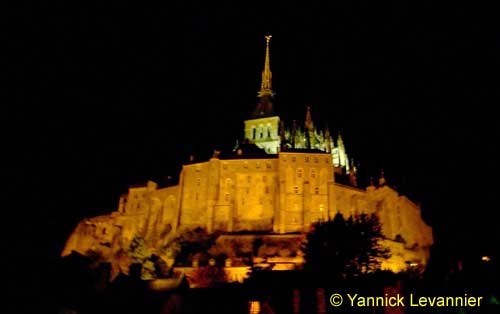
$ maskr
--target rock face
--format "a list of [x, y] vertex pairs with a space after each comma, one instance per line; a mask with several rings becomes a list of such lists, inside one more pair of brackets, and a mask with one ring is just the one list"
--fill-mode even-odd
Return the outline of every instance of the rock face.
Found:
[[247, 158], [225, 159], [213, 158], [209, 161], [184, 165], [178, 185], [159, 189], [155, 182], [148, 182], [145, 186], [131, 187], [126, 195], [121, 195], [117, 211], [105, 216], [99, 216], [81, 221], [68, 239], [62, 254], [67, 255], [74, 251], [85, 254], [91, 251], [99, 251], [107, 260], [114, 259], [128, 249], [134, 236], [142, 237], [150, 250], [166, 260], [172, 258], [171, 254], [162, 250], [169, 241], [185, 231], [200, 227], [209, 233], [218, 232], [229, 234], [237, 232], [277, 234], [302, 233], [308, 232], [314, 222], [331, 218], [339, 211], [345, 217], [359, 213], [375, 214], [379, 217], [385, 237], [384, 244], [392, 251], [392, 257], [383, 263], [381, 267], [397, 271], [404, 269], [411, 263], [425, 267], [429, 257], [429, 249], [433, 242], [432, 229], [422, 220], [419, 206], [386, 185], [377, 188], [372, 186], [364, 190], [334, 182], [334, 170], [330, 154], [319, 152], [282, 152], [277, 155], [269, 155], [265, 158]]

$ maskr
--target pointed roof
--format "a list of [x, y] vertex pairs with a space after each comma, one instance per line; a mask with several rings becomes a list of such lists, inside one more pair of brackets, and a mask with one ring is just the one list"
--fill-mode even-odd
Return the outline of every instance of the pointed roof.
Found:
[[266, 41], [266, 45], [265, 60], [264, 69], [262, 73], [262, 74], [261, 88], [257, 95], [261, 98], [265, 96], [274, 96], [274, 94], [272, 90], [272, 73], [270, 69], [270, 53], [269, 44], [272, 37], [271, 35], [266, 35], [268, 36], [265, 36]]
[[272, 73], [270, 69], [270, 53], [269, 44], [272, 36], [270, 35], [265, 36], [266, 42], [265, 60], [264, 69], [262, 73], [262, 78], [260, 91], [258, 92], [259, 102], [258, 102], [255, 110], [252, 114], [250, 118], [253, 119], [274, 116], [273, 104], [271, 100], [275, 93], [272, 90]]
[[311, 130], [311, 132], [314, 128], [314, 123], [313, 123], [311, 114], [310, 109], [311, 109], [310, 106], [307, 106], [307, 109], [305, 121], [305, 129]]

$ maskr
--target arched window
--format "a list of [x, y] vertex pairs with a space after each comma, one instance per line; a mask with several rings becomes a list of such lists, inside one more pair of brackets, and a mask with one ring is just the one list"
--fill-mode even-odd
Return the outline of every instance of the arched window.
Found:
[[269, 139], [271, 136], [271, 128], [269, 125], [267, 129], [267, 135]]
[[253, 135], [252, 136], [255, 141], [256, 138], [256, 131], [257, 131], [255, 127], [252, 128], [252, 133]]

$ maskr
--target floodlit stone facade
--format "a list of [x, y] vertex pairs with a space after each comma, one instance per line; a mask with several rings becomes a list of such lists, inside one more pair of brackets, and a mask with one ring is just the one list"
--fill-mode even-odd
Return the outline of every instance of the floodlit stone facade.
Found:
[[220, 231], [227, 233], [242, 231], [276, 234], [307, 232], [314, 222], [331, 218], [339, 211], [345, 217], [355, 214], [374, 213], [379, 217], [385, 237], [384, 244], [392, 250], [392, 257], [382, 265], [395, 271], [405, 269], [408, 263], [415, 263], [424, 266], [427, 262], [432, 241], [432, 230], [421, 218], [420, 207], [388, 186], [376, 187], [372, 186], [364, 190], [353, 187], [335, 183], [330, 154], [322, 153], [297, 153], [281, 152], [276, 158], [227, 160], [214, 158], [206, 162], [185, 165], [181, 173], [179, 185], [159, 189], [153, 181], [142, 187], [131, 187], [128, 193], [120, 198], [118, 210], [110, 215], [87, 219], [81, 222], [68, 240], [62, 255], [67, 255], [73, 250], [84, 253], [91, 249], [112, 254], [114, 250], [128, 246], [135, 235], [141, 235], [152, 248], [160, 246], [175, 234], [201, 227], [209, 232]]
[[[372, 185], [365, 189], [358, 188], [356, 182], [356, 170], [353, 163], [349, 164], [343, 141], [339, 135], [336, 146], [328, 130], [318, 132], [314, 126], [309, 107], [306, 115], [304, 131], [294, 125], [287, 130], [273, 110], [269, 62], [269, 37], [266, 52], [266, 60], [259, 102], [255, 111], [244, 124], [244, 136], [247, 142], [242, 144], [230, 155], [215, 154], [209, 161], [183, 164], [178, 185], [159, 188], [155, 182], [148, 182], [145, 186], [130, 187], [128, 193], [120, 197], [118, 209], [109, 215], [86, 219], [80, 222], [68, 240], [62, 254], [67, 255], [74, 251], [84, 254], [90, 250], [101, 252], [104, 256], [112, 257], [121, 249], [128, 248], [133, 238], [138, 235], [144, 238], [151, 250], [161, 255], [161, 248], [178, 234], [200, 227], [210, 233], [219, 232], [228, 236], [244, 232], [270, 236], [289, 235], [303, 236], [315, 222], [328, 220], [340, 212], [344, 217], [363, 213], [376, 214], [381, 222], [384, 246], [391, 250], [392, 256], [381, 264], [383, 268], [400, 271], [411, 265], [425, 266], [429, 257], [429, 249], [433, 242], [432, 229], [422, 220], [419, 206], [387, 185], [382, 177], [377, 188]], [[274, 269], [290, 269], [284, 263], [301, 263], [300, 252], [290, 252], [267, 257], [278, 259], [283, 263]], [[349, 179], [338, 183], [341, 176]]]

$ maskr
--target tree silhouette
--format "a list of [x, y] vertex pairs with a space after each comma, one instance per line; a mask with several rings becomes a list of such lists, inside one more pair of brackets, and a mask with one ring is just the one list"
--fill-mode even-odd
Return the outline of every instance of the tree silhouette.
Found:
[[390, 257], [389, 251], [381, 247], [379, 242], [383, 237], [381, 230], [381, 226], [376, 215], [369, 215], [363, 214], [354, 216], [344, 219], [342, 215], [338, 212], [333, 219], [325, 222], [319, 222], [313, 225], [312, 231], [307, 236], [307, 240], [304, 247], [306, 255], [306, 260], [305, 269], [324, 278], [338, 278], [356, 276], [365, 273], [374, 271], [380, 268], [381, 259]]

